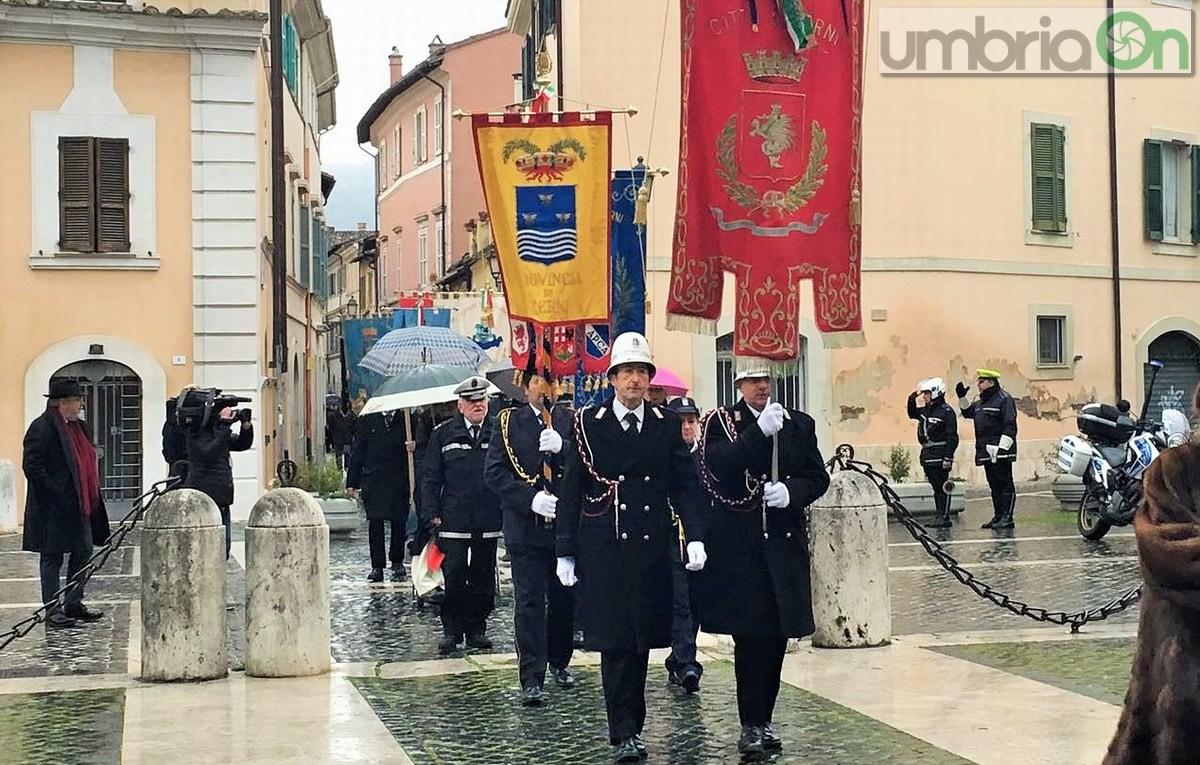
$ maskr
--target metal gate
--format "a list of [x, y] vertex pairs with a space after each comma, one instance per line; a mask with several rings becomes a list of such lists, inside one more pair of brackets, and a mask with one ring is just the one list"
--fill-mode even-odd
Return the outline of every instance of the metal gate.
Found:
[[79, 361], [61, 369], [52, 376], [52, 380], [76, 380], [85, 390], [86, 417], [98, 455], [102, 495], [106, 501], [134, 499], [141, 493], [143, 464], [142, 441], [142, 386], [140, 378], [128, 367], [113, 361]]
[[[1195, 417], [1191, 406], [1192, 394], [1200, 380], [1200, 344], [1188, 334], [1178, 331], [1170, 331], [1151, 341], [1148, 351], [1149, 359], [1164, 362], [1156, 380], [1153, 394], [1149, 402], [1148, 417], [1151, 421], [1159, 421], [1164, 408], [1181, 410], [1195, 425]], [[1144, 390], [1148, 390], [1151, 369], [1144, 372]], [[1135, 404], [1134, 411], [1141, 409]]]
[[[732, 332], [716, 338], [716, 371], [717, 405], [725, 407], [734, 405], [740, 398], [733, 381], [735, 374], [735, 365], [733, 352], [734, 336]], [[806, 341], [801, 337], [801, 350], [798, 359], [798, 370], [796, 374], [788, 377], [778, 378], [773, 381], [772, 398], [786, 407], [806, 412], [806, 399], [805, 380], [806, 368], [805, 355]]]

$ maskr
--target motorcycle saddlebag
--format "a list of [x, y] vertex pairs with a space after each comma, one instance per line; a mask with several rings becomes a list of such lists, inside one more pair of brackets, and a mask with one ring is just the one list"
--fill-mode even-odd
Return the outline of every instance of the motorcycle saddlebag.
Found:
[[1086, 441], [1075, 436], [1066, 436], [1060, 441], [1057, 458], [1058, 466], [1066, 473], [1078, 477], [1083, 477], [1086, 472], [1091, 459], [1092, 449]]
[[1100, 403], [1091, 403], [1083, 406], [1077, 416], [1077, 424], [1080, 431], [1094, 441], [1114, 445], [1126, 443], [1136, 431], [1135, 421], [1112, 405]]

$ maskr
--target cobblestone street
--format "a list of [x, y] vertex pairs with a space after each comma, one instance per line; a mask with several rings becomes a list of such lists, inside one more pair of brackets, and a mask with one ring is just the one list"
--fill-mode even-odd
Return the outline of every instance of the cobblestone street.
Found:
[[[500, 596], [488, 626], [494, 648], [440, 657], [435, 647], [440, 628], [435, 606], [417, 606], [410, 582], [367, 584], [366, 527], [331, 540], [333, 674], [320, 680], [272, 681], [243, 678], [242, 532], [237, 529], [230, 569], [230, 640], [233, 671], [227, 681], [184, 687], [145, 685], [136, 679], [140, 654], [139, 551], [135, 544], [119, 550], [89, 584], [87, 603], [107, 611], [104, 620], [77, 630], [49, 631], [41, 626], [0, 653], [0, 730], [5, 733], [2, 763], [158, 763], [189, 752], [208, 751], [205, 762], [600, 763], [609, 760], [596, 655], [576, 652], [579, 685], [573, 690], [551, 689], [546, 707], [525, 710], [518, 705], [508, 565], [500, 563]], [[938, 566], [897, 522], [888, 529], [894, 642], [889, 648], [844, 652], [816, 650], [803, 643], [787, 660], [776, 720], [787, 746], [774, 762], [852, 765], [875, 763], [1095, 763], [1111, 735], [1126, 684], [1137, 608], [1075, 635], [1009, 613], [975, 595]], [[1108, 601], [1137, 581], [1136, 549], [1129, 529], [1117, 529], [1099, 544], [1078, 539], [1072, 513], [1061, 511], [1050, 496], [1029, 492], [1020, 497], [1016, 531], [997, 535], [977, 528], [991, 513], [988, 500], [971, 499], [953, 527], [938, 536], [961, 564], [1018, 601], [1069, 612]], [[687, 698], [666, 683], [662, 650], [652, 655], [648, 693], [650, 762], [696, 765], [736, 761], [736, 706], [728, 642], [702, 634], [703, 690]], [[0, 537], [0, 620], [12, 624], [31, 610], [38, 597], [36, 558], [19, 551], [19, 537]], [[188, 716], [188, 727], [220, 732], [230, 740], [217, 747], [195, 731], [151, 734], [173, 711]], [[1021, 709], [1045, 721], [1070, 713], [1083, 721], [1076, 726], [1031, 725], [991, 715], [996, 708]], [[62, 724], [27, 724], [34, 718], [70, 721]]]

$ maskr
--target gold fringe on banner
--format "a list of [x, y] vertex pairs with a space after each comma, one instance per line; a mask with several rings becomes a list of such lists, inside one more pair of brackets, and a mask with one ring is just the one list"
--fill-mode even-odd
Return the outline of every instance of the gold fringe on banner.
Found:
[[839, 332], [820, 333], [824, 347], [827, 349], [834, 349], [863, 347], [866, 345], [865, 334], [863, 331], [843, 331]]
[[691, 316], [668, 313], [666, 317], [666, 330], [716, 337], [717, 333], [717, 320]]

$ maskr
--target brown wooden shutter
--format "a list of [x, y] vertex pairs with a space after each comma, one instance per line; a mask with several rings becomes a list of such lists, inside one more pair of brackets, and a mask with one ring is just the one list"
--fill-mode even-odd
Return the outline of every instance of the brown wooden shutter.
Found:
[[127, 139], [107, 138], [96, 138], [97, 173], [96, 178], [98, 251], [107, 253], [116, 252], [126, 253], [130, 251], [129, 216], [129, 144]]
[[90, 137], [59, 137], [59, 162], [60, 178], [59, 201], [60, 205], [59, 216], [60, 231], [59, 246], [60, 250], [89, 253], [96, 252], [95, 222], [95, 189], [93, 181], [95, 164], [94, 145]]

